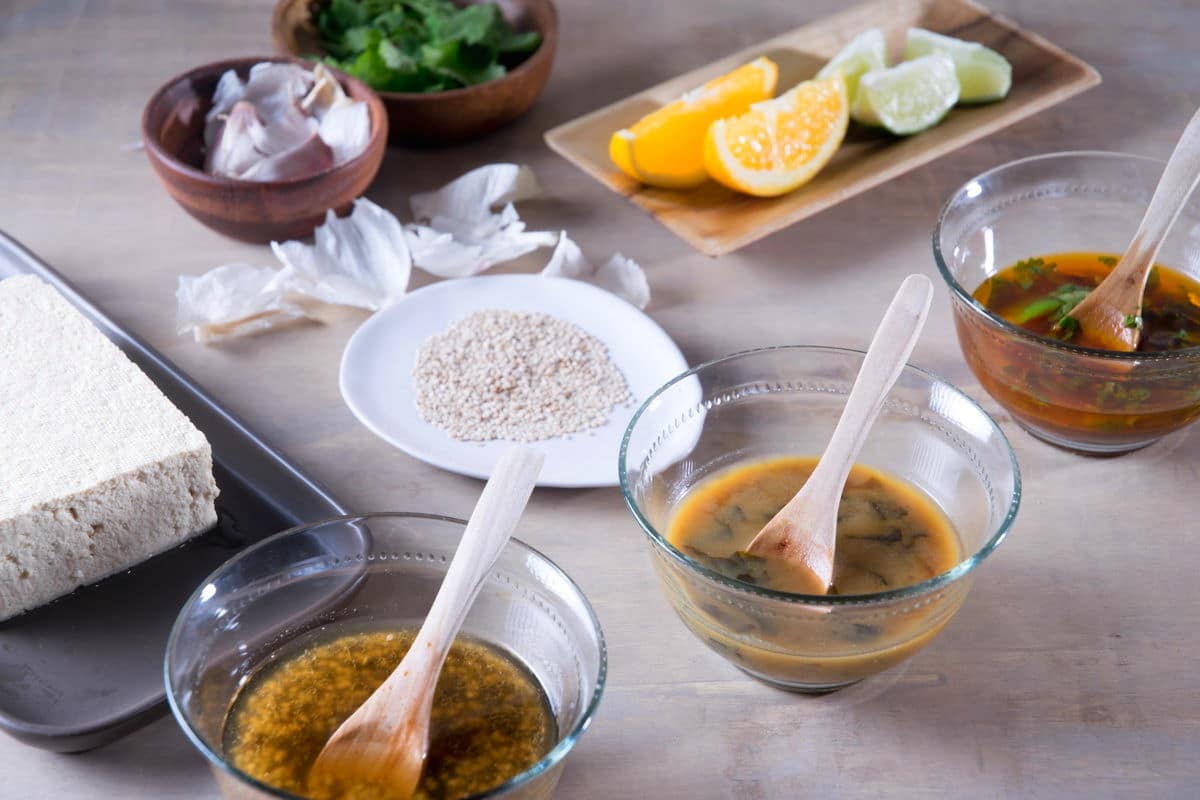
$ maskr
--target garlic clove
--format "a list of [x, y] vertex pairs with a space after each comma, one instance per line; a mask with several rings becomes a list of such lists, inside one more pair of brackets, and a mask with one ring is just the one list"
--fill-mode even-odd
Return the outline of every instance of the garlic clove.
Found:
[[237, 178], [261, 159], [261, 153], [256, 149], [255, 140], [263, 135], [264, 128], [253, 105], [246, 102], [238, 102], [233, 105], [226, 118], [218, 121], [215, 127], [214, 141], [207, 151], [205, 170], [211, 174]]
[[366, 150], [370, 135], [369, 109], [366, 103], [349, 101], [326, 110], [321, 118], [317, 132], [333, 151], [335, 163], [343, 163], [357, 156]]
[[243, 180], [264, 181], [278, 181], [315, 175], [333, 166], [334, 162], [333, 151], [316, 133], [312, 133], [304, 142], [292, 148], [261, 159], [237, 176]]

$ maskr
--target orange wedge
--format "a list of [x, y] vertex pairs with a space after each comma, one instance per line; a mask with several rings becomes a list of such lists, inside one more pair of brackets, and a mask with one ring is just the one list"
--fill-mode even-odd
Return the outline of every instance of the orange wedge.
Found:
[[768, 58], [759, 58], [684, 94], [678, 99], [644, 117], [630, 127], [614, 133], [610, 140], [609, 154], [613, 163], [627, 175], [646, 184], [666, 188], [690, 188], [703, 183], [708, 177], [704, 164], [704, 147], [705, 135], [711, 123], [720, 118], [744, 112], [754, 103], [770, 98], [774, 94], [778, 73], [777, 65]]
[[839, 72], [830, 77], [803, 82], [776, 99], [758, 103], [742, 116], [715, 121], [708, 130], [704, 150], [704, 164], [713, 179], [737, 191], [757, 196], [776, 196], [792, 191], [812, 179], [833, 156], [845, 136], [849, 118], [849, 106], [845, 81]]

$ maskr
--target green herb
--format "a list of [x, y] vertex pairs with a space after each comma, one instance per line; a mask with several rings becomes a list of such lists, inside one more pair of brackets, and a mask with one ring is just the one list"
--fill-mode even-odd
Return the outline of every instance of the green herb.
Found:
[[1078, 320], [1072, 317], [1064, 317], [1056, 323], [1052, 332], [1056, 337], [1064, 341], [1068, 341], [1078, 334], [1080, 330], [1080, 324]]
[[1046, 273], [1054, 271], [1056, 264], [1052, 262], [1047, 264], [1040, 256], [1019, 261], [1013, 268], [1013, 272], [1020, 287], [1026, 290], [1031, 289], [1036, 278]]
[[684, 547], [686, 554], [704, 566], [728, 577], [751, 584], [764, 584], [767, 576], [766, 559], [752, 554], [746, 551], [737, 551], [727, 557], [714, 556], [692, 547]]
[[1031, 321], [1059, 311], [1062, 307], [1062, 302], [1058, 297], [1050, 296], [1035, 301], [1026, 306], [1017, 316], [1015, 321], [1019, 324], [1025, 324]]
[[1051, 294], [1038, 299], [1027, 305], [1017, 314], [1014, 320], [1017, 324], [1024, 324], [1047, 316], [1058, 328], [1067, 316], [1089, 293], [1090, 289], [1076, 284], [1068, 283], [1057, 287]]
[[1137, 329], [1142, 327], [1142, 319], [1139, 315], [1128, 314], [1123, 317], [1123, 324], [1125, 328]]
[[317, 26], [328, 63], [362, 80], [379, 91], [430, 92], [460, 88], [497, 79], [542, 44], [538, 32], [514, 32], [494, 3], [473, 4], [460, 8], [448, 0], [333, 0], [317, 14]]
[[1115, 266], [1118, 262], [1118, 258], [1111, 256], [1102, 256], [1097, 256], [1098, 261], [1102, 264], [1106, 266], [1111, 267]]

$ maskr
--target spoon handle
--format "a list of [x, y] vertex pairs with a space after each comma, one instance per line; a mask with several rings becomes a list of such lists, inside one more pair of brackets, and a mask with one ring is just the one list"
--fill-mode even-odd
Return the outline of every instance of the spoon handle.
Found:
[[529, 447], [517, 446], [505, 451], [499, 459], [476, 504], [459, 545], [429, 612], [413, 644], [413, 649], [431, 650], [439, 664], [451, 645], [486, 577], [513, 533], [534, 488], [544, 459], [543, 454]]
[[1144, 286], [1146, 278], [1169, 231], [1185, 206], [1200, 179], [1200, 110], [1190, 120], [1170, 157], [1139, 227], [1121, 260], [1121, 267], [1131, 276], [1141, 275], [1141, 286]]
[[843, 487], [887, 395], [902, 371], [918, 339], [928, 313], [932, 297], [932, 285], [926, 276], [913, 274], [904, 280], [892, 301], [876, 331], [832, 436], [816, 467], [805, 484], [805, 489], [835, 498], [840, 496]]

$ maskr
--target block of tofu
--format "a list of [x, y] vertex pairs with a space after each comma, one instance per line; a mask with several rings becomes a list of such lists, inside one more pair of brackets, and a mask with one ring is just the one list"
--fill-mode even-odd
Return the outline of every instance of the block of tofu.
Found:
[[0, 280], [0, 621], [134, 565], [214, 526], [216, 519], [211, 449], [205, 437], [110, 340], [46, 283], [31, 275]]

